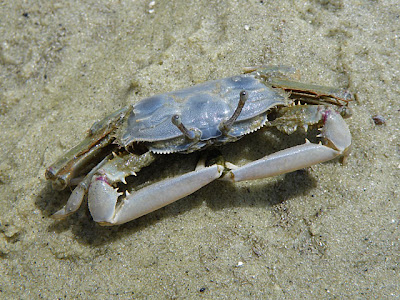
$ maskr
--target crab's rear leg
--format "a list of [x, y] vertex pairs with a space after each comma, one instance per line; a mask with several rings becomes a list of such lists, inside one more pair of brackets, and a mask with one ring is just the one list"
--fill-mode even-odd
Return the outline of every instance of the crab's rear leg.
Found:
[[[326, 145], [311, 143], [308, 141], [304, 144], [289, 148], [264, 157], [241, 167], [234, 167], [222, 177], [223, 180], [234, 181], [234, 182], [246, 180], [260, 179], [290, 172], [333, 159], [338, 156], [342, 156], [346, 157], [349, 153], [351, 146], [351, 135], [347, 125], [341, 116], [332, 107], [318, 106], [301, 106], [303, 118], [299, 112], [295, 113], [299, 121], [300, 125], [307, 125], [307, 122], [300, 121], [303, 120], [309, 120], [309, 124], [323, 123], [320, 136], [326, 140]], [[297, 110], [300, 106], [295, 106], [293, 109]], [[286, 130], [283, 126], [280, 130]], [[295, 129], [298, 126], [293, 125]]]
[[127, 193], [120, 203], [117, 204], [119, 196], [122, 195], [112, 186], [117, 180], [107, 166], [99, 170], [93, 178], [89, 189], [88, 198], [89, 209], [93, 219], [101, 225], [108, 226], [122, 224], [132, 220], [156, 210], [193, 193], [221, 176], [224, 167], [216, 164], [208, 167], [200, 165], [193, 171], [186, 174], [157, 182], [132, 193]]
[[272, 87], [281, 89], [289, 93], [291, 99], [298, 99], [307, 103], [314, 104], [331, 104], [340, 106], [345, 105], [347, 106], [349, 102], [354, 100], [353, 95], [346, 89], [311, 84], [298, 82], [298, 74], [294, 68], [285, 66], [257, 66], [244, 68], [244, 73], [253, 73], [262, 78]]

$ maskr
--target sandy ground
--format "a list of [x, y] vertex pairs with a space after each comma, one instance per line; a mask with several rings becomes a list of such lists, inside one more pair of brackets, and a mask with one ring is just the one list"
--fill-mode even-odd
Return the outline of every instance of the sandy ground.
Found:
[[[73, 1], [57, 4], [46, 1], [19, 1], [0, 3], [0, 124], [1, 128], [0, 173], [1, 210], [0, 215], [0, 298], [67, 298], [217, 298], [400, 298], [399, 185], [400, 163], [399, 115], [400, 103], [400, 8], [397, 1], [358, 1], [354, 0], [316, 1], [154, 1]], [[288, 65], [298, 68], [304, 82], [349, 88], [357, 97], [352, 105], [353, 115], [348, 121], [353, 137], [353, 151], [345, 166], [335, 161], [274, 178], [236, 184], [217, 182], [167, 207], [122, 226], [103, 228], [94, 223], [85, 204], [77, 213], [63, 221], [55, 221], [49, 217], [66, 202], [71, 191], [55, 192], [44, 177], [45, 169], [84, 136], [92, 123], [112, 111], [150, 95], [240, 73], [242, 67], [261, 64]], [[226, 147], [225, 152], [242, 163], [304, 140], [304, 134], [295, 134], [291, 139], [276, 132], [272, 134], [262, 132], [241, 141], [234, 147]], [[173, 170], [191, 166], [194, 158], [175, 159]], [[376, 125], [371, 117], [378, 114], [386, 120], [385, 125]], [[173, 171], [163, 168], [165, 177]]]

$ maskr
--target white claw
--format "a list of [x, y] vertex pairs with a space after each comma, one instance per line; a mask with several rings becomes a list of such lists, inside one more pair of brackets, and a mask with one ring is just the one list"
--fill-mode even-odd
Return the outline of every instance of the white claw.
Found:
[[331, 109], [327, 109], [325, 112], [324, 126], [322, 128], [322, 136], [327, 140], [332, 143], [333, 146], [338, 150], [343, 153], [345, 153], [351, 145], [351, 135], [347, 123], [343, 119], [338, 113]]
[[88, 204], [90, 212], [95, 222], [110, 222], [114, 216], [115, 206], [120, 195], [112, 186], [110, 186], [106, 180], [105, 176], [94, 176], [91, 183], [88, 194]]
[[137, 191], [131, 194], [127, 193], [125, 197], [118, 206], [116, 206], [119, 195], [113, 187], [108, 184], [105, 176], [94, 176], [88, 194], [89, 209], [94, 220], [101, 225], [115, 225], [124, 223], [137, 218], [169, 204], [186, 196], [193, 193], [214, 180], [220, 177], [224, 168], [218, 165], [213, 166], [193, 171], [183, 175], [158, 182]]
[[290, 172], [319, 163], [327, 161], [341, 155], [345, 158], [349, 153], [351, 146], [351, 135], [347, 125], [339, 114], [330, 108], [326, 108], [321, 116], [323, 118], [324, 124], [321, 135], [326, 140], [326, 146], [321, 143], [315, 144], [307, 140], [305, 144], [282, 150], [247, 164], [241, 167], [231, 170], [224, 175], [220, 180], [232, 181], [234, 182], [264, 178]]

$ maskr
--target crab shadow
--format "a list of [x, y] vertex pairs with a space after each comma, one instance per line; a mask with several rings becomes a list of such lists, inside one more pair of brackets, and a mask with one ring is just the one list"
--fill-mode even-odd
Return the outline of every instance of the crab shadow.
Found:
[[[204, 204], [212, 210], [217, 211], [233, 207], [260, 207], [260, 209], [267, 209], [289, 200], [308, 193], [312, 189], [318, 184], [309, 171], [303, 169], [272, 178], [257, 180], [248, 185], [244, 183], [237, 184], [216, 180], [198, 191], [176, 202], [142, 217], [122, 225], [110, 227], [102, 227], [95, 223], [91, 217], [85, 201], [76, 213], [63, 220], [56, 220], [48, 227], [48, 231], [59, 233], [70, 230], [76, 237], [78, 242], [94, 246], [100, 246], [111, 241], [144, 229], [168, 218], [175, 218]], [[267, 136], [262, 132], [257, 134], [259, 139], [255, 142], [246, 137], [236, 143], [234, 149], [228, 145], [221, 147], [221, 153], [228, 156], [228, 160], [234, 162], [244, 155], [248, 161], [258, 159], [267, 153], [271, 153], [304, 142], [304, 134], [300, 135], [293, 134], [291, 141], [276, 146], [275, 140], [277, 133]], [[133, 188], [138, 189], [154, 177], [158, 180], [176, 174], [185, 173], [193, 169], [201, 154], [195, 153], [191, 154], [173, 154], [142, 170], [139, 177], [127, 177], [128, 189]], [[49, 217], [66, 202], [72, 191], [68, 190], [59, 192], [52, 189], [51, 184], [47, 184], [38, 196], [35, 204], [43, 213], [44, 217]]]

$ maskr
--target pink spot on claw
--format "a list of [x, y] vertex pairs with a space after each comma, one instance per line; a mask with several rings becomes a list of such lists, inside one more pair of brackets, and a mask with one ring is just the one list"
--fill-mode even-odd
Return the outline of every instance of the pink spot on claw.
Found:
[[109, 185], [110, 185], [108, 181], [108, 178], [104, 175], [100, 175], [102, 176], [96, 176], [95, 179], [97, 181], [102, 181], [108, 184]]
[[323, 114], [323, 121], [325, 124], [328, 118], [331, 113], [332, 112], [328, 109], [326, 109]]

